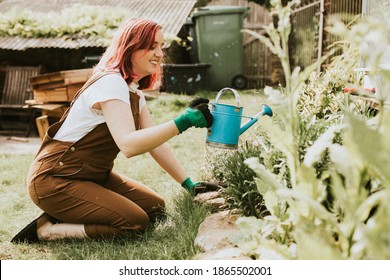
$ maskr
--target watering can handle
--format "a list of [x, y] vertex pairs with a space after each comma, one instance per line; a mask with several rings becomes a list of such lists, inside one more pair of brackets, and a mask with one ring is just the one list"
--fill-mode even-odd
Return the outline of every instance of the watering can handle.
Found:
[[240, 107], [240, 97], [237, 91], [234, 89], [226, 87], [226, 88], [221, 89], [218, 93], [215, 100], [215, 103], [218, 103], [218, 101], [223, 92], [229, 90], [233, 92], [235, 96], [236, 102], [236, 106], [237, 108]]

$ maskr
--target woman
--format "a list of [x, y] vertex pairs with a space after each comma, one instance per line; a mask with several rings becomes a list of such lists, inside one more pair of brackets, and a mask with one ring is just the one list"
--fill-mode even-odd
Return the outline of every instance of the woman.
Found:
[[180, 117], [154, 127], [141, 89], [155, 88], [160, 84], [164, 42], [163, 34], [160, 26], [150, 20], [130, 19], [120, 28], [95, 69], [92, 77], [77, 94], [70, 107], [59, 122], [50, 127], [39, 151], [29, 170], [28, 179], [28, 188], [31, 200], [45, 212], [32, 222], [11, 240], [14, 242], [36, 242], [42, 240], [54, 240], [68, 238], [96, 238], [120, 236], [130, 231], [140, 231], [147, 228], [150, 218], [164, 211], [164, 199], [141, 183], [112, 171], [114, 159], [120, 151], [128, 158], [148, 152], [170, 176], [188, 190], [192, 190], [196, 186], [187, 175], [166, 142], [173, 137], [191, 127], [211, 127], [212, 117], [208, 108], [208, 99], [199, 98], [191, 102], [189, 107]]

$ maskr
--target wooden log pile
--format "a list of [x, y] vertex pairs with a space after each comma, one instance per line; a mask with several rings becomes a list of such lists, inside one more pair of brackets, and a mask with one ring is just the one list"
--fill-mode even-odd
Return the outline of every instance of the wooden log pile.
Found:
[[68, 107], [77, 92], [92, 75], [92, 68], [81, 69], [62, 71], [44, 74], [30, 78], [30, 81], [33, 93], [33, 99], [28, 102], [29, 106], [42, 110], [42, 115], [36, 119], [36, 123], [39, 135], [42, 140], [49, 126], [60, 119], [62, 115]]
[[69, 102], [71, 101], [78, 90], [79, 90], [92, 74], [92, 68], [86, 69], [80, 69], [74, 70], [62, 71], [41, 75], [31, 78], [30, 82], [31, 82], [34, 98], [35, 103], [40, 104], [48, 103]]

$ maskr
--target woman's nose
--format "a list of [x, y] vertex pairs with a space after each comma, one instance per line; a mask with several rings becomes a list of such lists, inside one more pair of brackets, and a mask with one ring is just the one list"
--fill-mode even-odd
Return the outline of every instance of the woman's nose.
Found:
[[158, 57], [163, 57], [164, 53], [162, 49], [163, 48], [157, 48], [155, 52], [155, 55]]

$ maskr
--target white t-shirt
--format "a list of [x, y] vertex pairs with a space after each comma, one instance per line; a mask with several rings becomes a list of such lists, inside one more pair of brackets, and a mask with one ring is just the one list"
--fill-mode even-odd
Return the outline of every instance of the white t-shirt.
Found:
[[113, 73], [102, 77], [95, 82], [84, 91], [73, 104], [63, 124], [54, 137], [53, 139], [70, 142], [76, 142], [92, 130], [98, 125], [105, 122], [102, 111], [103, 110], [93, 109], [92, 106], [97, 103], [115, 99], [120, 100], [128, 104], [130, 110], [130, 98], [129, 91], [135, 92], [140, 96], [139, 103], [139, 110], [141, 111], [146, 102], [142, 91], [137, 89], [137, 85], [134, 83], [128, 85], [121, 75]]

